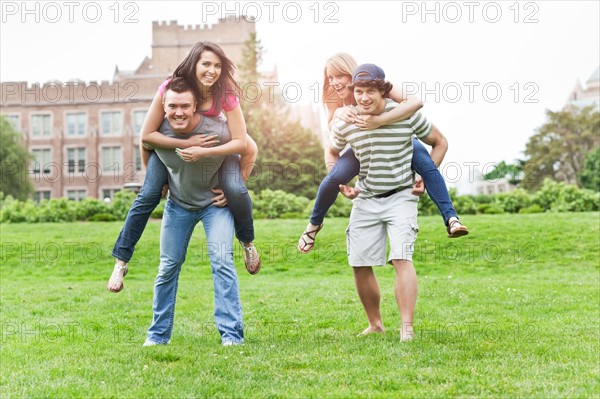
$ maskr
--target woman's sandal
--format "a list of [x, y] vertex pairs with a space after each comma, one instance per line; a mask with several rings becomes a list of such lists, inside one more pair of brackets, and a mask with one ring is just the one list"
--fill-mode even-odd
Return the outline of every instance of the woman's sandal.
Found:
[[251, 243], [248, 247], [242, 242], [240, 242], [244, 250], [244, 261], [246, 269], [251, 275], [257, 274], [260, 270], [261, 266], [261, 261], [255, 246]]
[[[316, 229], [308, 231], [308, 229], [304, 231], [298, 243], [298, 250], [304, 254], [308, 253], [313, 249], [315, 241], [316, 235], [322, 228], [324, 224], [320, 224]], [[305, 240], [305, 236], [307, 237], [309, 241]]]
[[448, 238], [455, 238], [467, 235], [469, 233], [467, 227], [461, 224], [461, 222], [457, 219], [451, 221], [448, 225], [447, 230], [448, 234]]
[[[112, 292], [118, 293], [124, 288], [123, 279], [128, 273], [128, 269], [127, 264], [123, 265], [119, 265], [117, 262], [114, 267], [113, 272], [111, 276], [107, 285], [107, 289]], [[120, 282], [120, 285], [118, 289], [114, 289], [110, 287], [112, 287]]]

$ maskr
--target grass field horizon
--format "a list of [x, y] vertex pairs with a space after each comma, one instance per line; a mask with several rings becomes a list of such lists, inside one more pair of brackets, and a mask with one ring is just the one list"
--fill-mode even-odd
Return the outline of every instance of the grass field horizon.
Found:
[[409, 343], [398, 342], [400, 319], [393, 294], [394, 270], [389, 266], [375, 269], [382, 293], [382, 314], [387, 331], [384, 335], [355, 337], [367, 324], [346, 259], [345, 236], [346, 219], [327, 219], [313, 252], [301, 256], [294, 247], [307, 220], [256, 220], [255, 225], [263, 266], [259, 275], [251, 276], [244, 270], [240, 246], [235, 245], [235, 261], [238, 272], [246, 327], [245, 346], [222, 347], [213, 322], [213, 289], [202, 226], [197, 225], [180, 278], [173, 338], [169, 346], [145, 348], [141, 346], [152, 317], [151, 307], [154, 278], [158, 267], [160, 221], [151, 221], [140, 241], [122, 292], [114, 295], [105, 288], [113, 263], [110, 252], [123, 223], [1, 224], [0, 308], [1, 342], [0, 397], [125, 397], [386, 397], [600, 397], [600, 216], [599, 212], [464, 216], [471, 233], [463, 238], [448, 240], [440, 216], [419, 217], [419, 235], [413, 259], [420, 283], [415, 324], [416, 339]]

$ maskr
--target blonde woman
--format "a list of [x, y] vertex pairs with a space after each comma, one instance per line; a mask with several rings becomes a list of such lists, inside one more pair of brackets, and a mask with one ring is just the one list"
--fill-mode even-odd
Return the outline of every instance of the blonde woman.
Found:
[[[400, 104], [392, 110], [379, 115], [358, 115], [354, 107], [356, 104], [352, 93], [347, 87], [351, 80], [353, 72], [358, 65], [351, 55], [344, 53], [337, 53], [326, 61], [324, 71], [322, 99], [328, 114], [328, 125], [335, 118], [340, 118], [346, 122], [354, 124], [364, 130], [372, 130], [378, 127], [409, 118], [424, 105], [417, 99], [408, 97], [395, 85], [387, 96]], [[340, 185], [345, 185], [358, 174], [360, 165], [352, 150], [349, 149], [342, 154], [337, 162], [330, 158], [329, 151], [325, 150], [325, 160], [329, 172], [320, 185], [309, 224], [299, 240], [298, 249], [303, 253], [308, 253], [313, 249], [317, 233], [322, 229], [324, 217], [337, 198]], [[423, 193], [423, 183], [429, 195], [440, 211], [445, 223], [448, 237], [453, 238], [469, 234], [467, 228], [461, 224], [454, 209], [443, 178], [426, 149], [417, 138], [413, 138], [413, 150], [412, 169], [420, 175], [422, 180], [417, 180], [412, 194], [419, 195]]]

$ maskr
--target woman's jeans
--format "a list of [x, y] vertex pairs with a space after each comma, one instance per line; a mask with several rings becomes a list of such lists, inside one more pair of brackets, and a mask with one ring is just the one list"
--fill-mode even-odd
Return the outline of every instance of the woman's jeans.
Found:
[[[339, 184], [346, 184], [359, 173], [360, 165], [352, 149], [348, 149], [340, 158], [336, 163], [331, 171], [323, 180], [319, 188], [310, 221], [310, 223], [317, 226], [322, 224], [326, 213], [335, 201], [339, 192]], [[427, 150], [419, 140], [413, 137], [413, 154], [411, 168], [419, 174], [422, 178], [429, 195], [438, 208], [447, 226], [448, 218], [457, 216], [448, 193], [447, 187], [441, 174], [433, 162]]]
[[[112, 251], [112, 256], [125, 262], [129, 262], [133, 254], [135, 247], [145, 228], [149, 217], [160, 201], [163, 186], [168, 183], [168, 171], [156, 153], [152, 152], [148, 162], [145, 180], [140, 192], [129, 211], [122, 229]], [[226, 197], [235, 222], [236, 235], [239, 240], [246, 243], [254, 241], [254, 231], [252, 213], [252, 202], [241, 176], [241, 169], [239, 163], [239, 155], [234, 154], [226, 157], [220, 169], [220, 183]]]
[[153, 312], [153, 321], [147, 333], [148, 339], [160, 344], [168, 343], [172, 335], [179, 274], [186, 257], [187, 249], [195, 227], [201, 220], [205, 232], [212, 273], [214, 289], [214, 319], [223, 342], [244, 343], [244, 328], [237, 273], [233, 261], [233, 219], [230, 210], [226, 207], [207, 206], [199, 210], [188, 210], [168, 199], [165, 206], [160, 237], [160, 264], [154, 287]]

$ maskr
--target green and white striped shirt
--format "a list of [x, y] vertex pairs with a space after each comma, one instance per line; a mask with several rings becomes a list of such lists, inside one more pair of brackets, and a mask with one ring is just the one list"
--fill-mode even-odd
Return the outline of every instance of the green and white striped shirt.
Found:
[[[361, 190], [360, 197], [369, 198], [396, 189], [403, 189], [413, 186], [413, 177], [411, 166], [413, 151], [412, 138], [413, 134], [420, 138], [425, 138], [431, 133], [432, 125], [420, 112], [416, 112], [413, 116], [407, 119], [369, 131], [360, 130], [356, 125], [347, 123], [337, 118], [333, 124], [330, 139], [332, 147], [340, 151], [349, 143], [360, 163], [359, 180], [355, 186]], [[387, 98], [384, 113], [394, 108], [399, 104]]]

